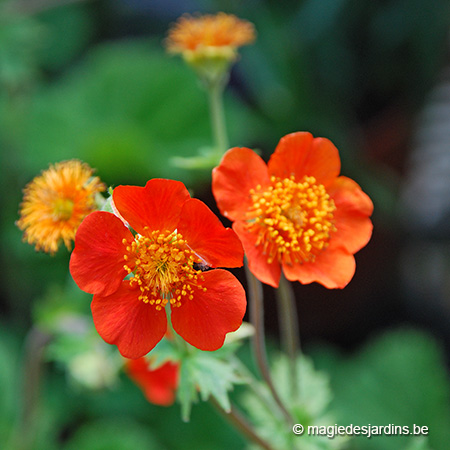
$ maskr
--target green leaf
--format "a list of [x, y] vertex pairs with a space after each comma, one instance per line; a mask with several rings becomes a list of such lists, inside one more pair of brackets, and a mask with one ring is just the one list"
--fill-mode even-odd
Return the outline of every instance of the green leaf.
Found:
[[212, 396], [226, 412], [230, 412], [230, 401], [228, 396], [229, 392], [233, 390], [234, 385], [246, 382], [237, 372], [236, 368], [228, 361], [221, 359], [212, 352], [204, 352], [196, 350], [185, 357], [182, 361], [180, 379], [180, 385], [178, 391], [178, 398], [181, 403], [183, 420], [188, 421], [193, 403], [197, 402], [199, 393], [202, 401], [206, 401]]
[[[296, 423], [301, 424], [306, 428], [311, 425], [319, 426], [325, 426], [336, 423], [334, 416], [329, 406], [332, 397], [328, 377], [325, 373], [315, 370], [311, 360], [303, 356], [297, 360], [297, 371], [298, 375], [297, 386], [298, 396], [293, 392], [290, 374], [290, 364], [286, 355], [281, 355], [274, 362], [272, 368], [272, 379], [280, 397]], [[296, 436], [287, 424], [277, 405], [271, 403], [269, 390], [265, 383], [260, 382], [258, 386], [260, 395], [255, 395], [255, 391], [243, 393], [242, 402], [257, 430], [261, 437], [271, 444], [275, 448], [285, 448], [303, 450], [340, 449], [347, 441], [346, 437], [340, 436], [330, 439], [325, 436], [308, 436], [306, 432], [301, 436]]]
[[[442, 350], [432, 338], [421, 332], [414, 330], [397, 330], [385, 334], [368, 343], [360, 352], [348, 359], [329, 352], [323, 353], [319, 361], [323, 367], [327, 367], [330, 374], [334, 397], [332, 404], [338, 416], [338, 424], [347, 425], [387, 425], [391, 424], [410, 427], [414, 425], [427, 426], [429, 430], [428, 441], [431, 448], [446, 448], [450, 437], [450, 430], [448, 426], [450, 422], [450, 387]], [[406, 436], [377, 436], [370, 439], [363, 437], [353, 437], [353, 448], [360, 450], [368, 449], [393, 450], [413, 445], [420, 436]]]

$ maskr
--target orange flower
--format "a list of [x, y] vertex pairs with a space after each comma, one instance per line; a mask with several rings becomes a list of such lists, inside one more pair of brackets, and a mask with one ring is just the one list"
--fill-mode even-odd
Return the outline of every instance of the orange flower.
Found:
[[219, 208], [223, 215], [234, 221], [233, 228], [240, 238], [247, 256], [249, 269], [262, 282], [278, 287], [282, 267], [287, 280], [305, 283], [318, 282], [328, 288], [343, 288], [348, 284], [355, 272], [354, 254], [368, 243], [372, 232], [372, 224], [369, 218], [374, 208], [370, 199], [353, 180], [340, 175], [340, 160], [337, 148], [326, 138], [315, 138], [308, 132], [298, 132], [282, 137], [267, 166], [258, 155], [248, 148], [233, 148], [225, 154], [219, 166], [213, 170], [213, 192]]
[[168, 51], [174, 53], [181, 53], [187, 60], [210, 59], [218, 58], [233, 61], [236, 59], [236, 51], [238, 47], [252, 43], [255, 38], [255, 31], [252, 23], [242, 20], [233, 15], [222, 13], [215, 15], [192, 16], [187, 14], [181, 17], [169, 31], [168, 37], [166, 43]]
[[40, 175], [34, 178], [24, 189], [24, 198], [20, 208], [20, 219], [15, 223], [24, 233], [24, 240], [31, 244], [35, 244], [36, 250], [41, 250], [53, 254], [57, 251], [59, 243], [62, 240], [69, 251], [77, 229], [84, 217], [97, 208], [95, 198], [98, 193], [105, 190], [105, 186], [98, 177], [92, 177], [93, 169], [78, 160], [70, 160], [52, 165]]
[[128, 359], [125, 366], [128, 375], [141, 389], [149, 402], [161, 406], [171, 406], [175, 400], [176, 390], [178, 386], [179, 372], [179, 364], [175, 363], [169, 361], [153, 370], [149, 362], [146, 358], [142, 357], [134, 360]]

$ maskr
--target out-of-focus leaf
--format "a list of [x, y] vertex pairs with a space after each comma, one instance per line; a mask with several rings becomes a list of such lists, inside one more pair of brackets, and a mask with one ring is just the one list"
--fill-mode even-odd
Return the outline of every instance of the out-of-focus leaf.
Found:
[[19, 386], [19, 380], [17, 375], [19, 363], [18, 356], [18, 346], [15, 338], [5, 330], [6, 328], [3, 323], [0, 328], [1, 329], [0, 336], [0, 411], [0, 442], [6, 443], [11, 441], [13, 437], [12, 432], [17, 419], [17, 396], [20, 391]]
[[38, 55], [42, 66], [47, 69], [58, 70], [71, 61], [90, 41], [93, 35], [93, 16], [90, 12], [86, 4], [80, 3], [59, 7], [51, 8], [41, 12], [38, 16], [39, 20], [45, 28], [45, 40], [41, 50]]
[[13, 5], [3, 1], [0, 4], [0, 86], [3, 90], [7, 90], [12, 93], [27, 85], [31, 84], [37, 74], [37, 52], [42, 46], [45, 33], [43, 27], [33, 18], [26, 16], [14, 11]]
[[[429, 432], [427, 445], [434, 449], [446, 448], [450, 438], [450, 387], [442, 353], [435, 341], [425, 334], [411, 330], [398, 330], [386, 334], [371, 342], [355, 356], [345, 359], [326, 356], [318, 359], [322, 366], [327, 366], [331, 377], [331, 384], [334, 394], [333, 406], [338, 416], [338, 425], [387, 425], [391, 424], [411, 427], [415, 424], [428, 427]], [[363, 436], [353, 438], [351, 447], [359, 450], [370, 449], [391, 450], [408, 447], [419, 436], [398, 436], [375, 436], [370, 439]]]
[[126, 417], [122, 417], [118, 419], [99, 420], [90, 422], [79, 428], [71, 439], [63, 448], [65, 450], [128, 450], [133, 449], [162, 450], [164, 447], [155, 439], [154, 434], [150, 428]]
[[[33, 173], [47, 166], [48, 162], [78, 157], [98, 169], [98, 173], [108, 184], [143, 183], [153, 177], [177, 178], [189, 183], [197, 180], [201, 173], [193, 173], [171, 166], [168, 161], [175, 156], [193, 156], [198, 149], [211, 143], [210, 123], [206, 93], [202, 91], [194, 75], [180, 60], [172, 58], [164, 53], [159, 42], [143, 41], [129, 41], [97, 47], [88, 56], [69, 76], [43, 89], [33, 98], [27, 115], [22, 118], [21, 132], [17, 138], [24, 149], [23, 164], [28, 173]], [[251, 125], [255, 119], [244, 104], [229, 96], [226, 103], [228, 115], [234, 118], [229, 124], [232, 142], [248, 142], [249, 136], [254, 130]], [[203, 178], [210, 179], [210, 171], [203, 173]]]

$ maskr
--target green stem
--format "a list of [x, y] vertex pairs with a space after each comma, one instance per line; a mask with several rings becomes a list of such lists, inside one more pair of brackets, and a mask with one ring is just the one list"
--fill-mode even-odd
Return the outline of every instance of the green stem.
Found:
[[210, 397], [210, 402], [216, 409], [220, 414], [246, 437], [253, 442], [258, 445], [262, 448], [266, 450], [275, 450], [271, 445], [260, 437], [256, 432], [253, 427], [250, 423], [233, 405], [229, 412], [224, 411], [217, 401], [212, 397]]
[[269, 413], [275, 414], [277, 413], [278, 418], [283, 421], [283, 416], [281, 412], [275, 403], [272, 397], [267, 395], [267, 391], [263, 389], [261, 383], [257, 380], [253, 374], [247, 367], [240, 359], [233, 355], [230, 361], [234, 366], [236, 370], [247, 382], [247, 386], [252, 390], [255, 395], [266, 408]]
[[224, 153], [229, 147], [224, 111], [223, 98], [224, 89], [226, 84], [223, 79], [216, 79], [215, 81], [208, 84], [207, 89], [209, 100], [210, 113], [212, 130], [215, 149], [218, 161], [219, 161]]
[[257, 365], [262, 377], [270, 390], [273, 397], [289, 425], [294, 423], [293, 419], [281, 400], [271, 378], [269, 367], [267, 360], [267, 356], [264, 333], [264, 312], [262, 286], [260, 282], [250, 271], [247, 264], [245, 264], [246, 276], [247, 276], [249, 296], [249, 306], [250, 320], [256, 330], [253, 337], [253, 349]]
[[291, 382], [291, 393], [297, 398], [299, 394], [298, 389], [298, 373], [297, 358], [300, 353], [300, 341], [299, 334], [298, 319], [295, 296], [290, 282], [285, 277], [282, 273], [280, 280], [279, 288], [275, 291], [278, 302], [279, 322], [282, 346], [289, 358]]

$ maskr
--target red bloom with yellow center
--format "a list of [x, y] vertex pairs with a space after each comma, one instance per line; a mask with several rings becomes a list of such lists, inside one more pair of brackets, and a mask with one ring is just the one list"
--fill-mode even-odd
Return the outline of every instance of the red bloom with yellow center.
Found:
[[91, 308], [96, 329], [106, 342], [117, 345], [122, 356], [134, 359], [146, 354], [163, 338], [167, 328], [166, 305], [170, 305], [172, 325], [175, 331], [189, 343], [202, 350], [216, 350], [222, 346], [227, 333], [236, 330], [241, 325], [246, 307], [245, 293], [239, 281], [230, 273], [221, 269], [202, 271], [200, 267], [240, 267], [243, 259], [243, 247], [233, 230], [224, 228], [218, 219], [202, 201], [191, 198], [183, 183], [171, 180], [152, 179], [145, 187], [119, 186], [113, 191], [113, 201], [121, 218], [107, 212], [93, 212], [83, 221], [78, 230], [70, 263], [70, 271], [75, 281], [82, 290], [94, 294]]
[[151, 403], [162, 406], [169, 406], [173, 404], [175, 400], [179, 377], [179, 364], [175, 363], [169, 361], [152, 370], [150, 363], [145, 357], [133, 360], [128, 359], [125, 366], [128, 375], [143, 392], [147, 400]]
[[282, 138], [267, 165], [256, 153], [247, 148], [233, 148], [225, 154], [220, 164], [213, 172], [213, 192], [219, 208], [223, 215], [234, 221], [233, 228], [240, 238], [247, 256], [249, 269], [262, 282], [278, 287], [282, 268], [287, 280], [305, 283], [318, 282], [328, 288], [343, 288], [348, 284], [355, 272], [354, 254], [369, 242], [372, 231], [372, 224], [369, 218], [373, 210], [373, 205], [370, 199], [353, 180], [340, 175], [340, 160], [337, 148], [327, 138], [315, 138], [308, 132], [296, 132]]

